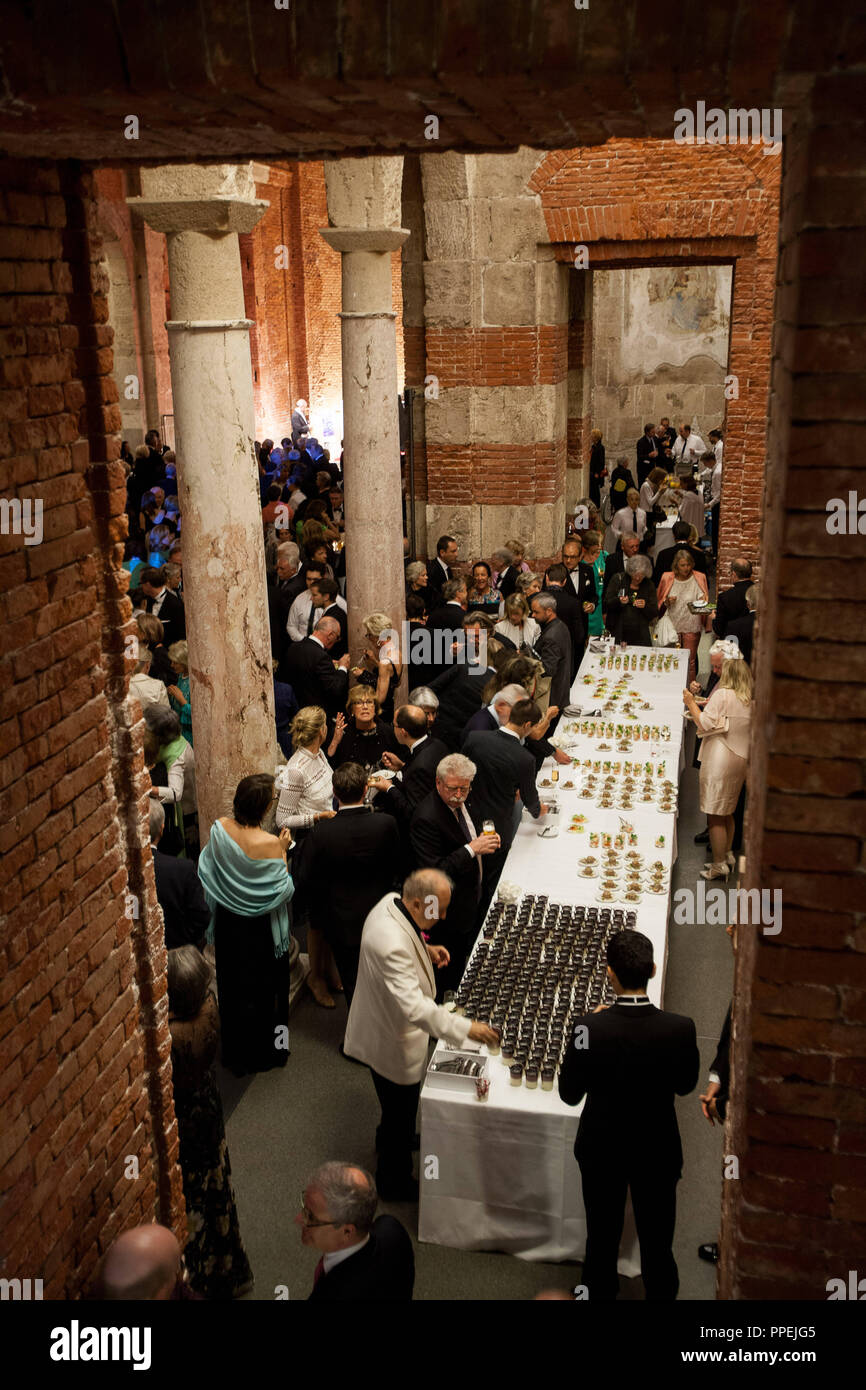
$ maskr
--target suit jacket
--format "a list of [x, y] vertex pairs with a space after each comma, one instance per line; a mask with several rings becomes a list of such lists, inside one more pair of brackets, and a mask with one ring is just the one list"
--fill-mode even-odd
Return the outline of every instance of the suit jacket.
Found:
[[392, 817], [374, 812], [369, 806], [342, 807], [332, 819], [317, 822], [310, 833], [301, 840], [294, 857], [292, 873], [297, 889], [308, 887], [311, 923], [330, 941], [359, 949], [365, 919], [371, 910], [402, 876], [402, 848], [398, 829]]
[[730, 1074], [730, 1042], [732, 1007], [729, 1003], [718, 1044], [716, 1054], [710, 1067], [710, 1072], [718, 1076], [721, 1089], [716, 1097], [716, 1104], [719, 1115], [724, 1121], [729, 1094]]
[[[185, 612], [183, 602], [171, 591], [167, 589], [158, 616], [164, 627], [164, 645], [167, 649], [173, 642], [186, 638]], [[156, 599], [149, 597], [145, 597], [145, 606], [148, 613], [152, 612]]]
[[[430, 655], [428, 684], [438, 675], [445, 672], [462, 659], [463, 653], [463, 632], [462, 623], [465, 613], [461, 606], [453, 602], [447, 603], [438, 603], [429, 614], [426, 625], [430, 640]], [[452, 652], [452, 644], [455, 639], [459, 642], [456, 653]], [[436, 636], [441, 633], [441, 639]]]
[[[582, 606], [585, 601], [597, 605], [600, 597], [598, 593], [592, 569], [589, 565], [579, 562], [575, 570], [569, 572], [567, 586], [579, 601]], [[588, 617], [585, 613], [584, 620]]]
[[499, 574], [496, 586], [503, 600], [510, 596], [516, 589], [519, 576], [521, 572], [517, 566], [510, 565]]
[[370, 1066], [375, 1072], [398, 1085], [416, 1085], [423, 1079], [430, 1036], [461, 1046], [467, 1039], [471, 1025], [470, 1018], [451, 1013], [434, 1003], [435, 981], [433, 966], [419, 934], [405, 916], [395, 894], [388, 894], [369, 912], [363, 927], [357, 984], [348, 1017], [344, 1045], [345, 1052]]
[[383, 1214], [374, 1221], [367, 1243], [353, 1255], [339, 1262], [330, 1272], [322, 1274], [315, 1283], [307, 1301], [403, 1301], [412, 1299], [415, 1273], [412, 1242], [404, 1227], [391, 1215]]
[[726, 637], [729, 624], [738, 618], [745, 617], [749, 611], [745, 601], [746, 590], [752, 585], [752, 578], [738, 581], [718, 596], [717, 602], [716, 613], [713, 623], [713, 629], [718, 637]]
[[[682, 1168], [682, 1151], [673, 1097], [690, 1093], [697, 1085], [700, 1063], [694, 1022], [689, 1017], [663, 1012], [651, 1004], [633, 1005], [617, 1002], [611, 1008], [576, 1019], [574, 1044], [568, 1048], [559, 1076], [559, 1096], [567, 1105], [577, 1105], [586, 1096], [573, 1152], [581, 1164], [609, 1166], [614, 1163], [645, 1171], [679, 1175]], [[637, 1109], [626, 1102], [629, 1095], [637, 1099]]]
[[434, 591], [434, 604], [441, 599], [442, 590], [447, 580], [453, 577], [453, 571], [447, 566], [447, 574], [443, 569], [438, 557], [434, 556], [427, 564], [428, 587]]
[[312, 637], [307, 637], [300, 641], [291, 643], [279, 675], [292, 686], [300, 708], [312, 705], [323, 706], [330, 719], [344, 707], [347, 689], [347, 671], [334, 667], [330, 654]]
[[757, 614], [752, 612], [728, 622], [725, 636], [728, 640], [736, 638], [746, 662], [751, 666], [755, 623]]
[[298, 411], [293, 411], [291, 419], [291, 436], [293, 445], [296, 449], [301, 436], [309, 434], [309, 426], [307, 421], [303, 414]]
[[272, 657], [280, 663], [284, 658], [290, 641], [286, 628], [289, 612], [298, 593], [306, 586], [302, 578], [298, 586], [299, 575], [287, 580], [280, 580], [275, 574], [268, 579], [267, 592]]
[[174, 857], [160, 851], [158, 847], [152, 850], [157, 897], [163, 911], [165, 926], [165, 943], [168, 950], [189, 944], [202, 948], [210, 920], [210, 913], [195, 866], [190, 860]]
[[439, 696], [440, 704], [436, 721], [437, 734], [447, 745], [450, 751], [458, 751], [464, 727], [471, 716], [480, 710], [482, 703], [482, 692], [491, 676], [496, 676], [495, 669], [481, 665], [469, 666], [465, 661], [448, 668], [432, 680], [429, 687]]
[[[418, 867], [436, 867], [453, 879], [452, 897], [444, 924], [433, 921], [430, 928], [431, 941], [438, 941], [437, 929], [445, 928], [447, 932], [467, 935], [475, 932], [481, 891], [481, 860], [466, 850], [467, 838], [455, 814], [434, 788], [415, 809], [410, 826], [410, 840], [413, 858]], [[475, 823], [476, 833], [481, 828]]]
[[570, 678], [573, 682], [586, 644], [587, 632], [586, 618], [581, 603], [575, 595], [573, 585], [567, 580], [563, 587], [545, 588], [543, 592], [550, 594], [557, 601], [557, 618], [565, 623], [571, 640], [571, 663]]
[[[700, 553], [691, 547], [685, 542], [676, 542], [673, 546], [663, 549], [656, 558], [652, 576], [654, 585], [658, 587], [663, 574], [672, 570], [673, 561], [676, 554], [681, 551], [687, 551], [693, 559], [695, 572], [701, 574], [706, 578], [707, 568], [706, 558]], [[613, 573], [610, 562], [607, 568], [607, 574]]]
[[409, 753], [399, 782], [395, 781], [390, 790], [379, 794], [377, 804], [383, 808], [391, 811], [407, 826], [416, 807], [434, 787], [436, 770], [439, 763], [448, 753], [448, 748], [442, 740], [428, 735], [413, 746], [411, 752], [402, 747], [399, 754]]
[[515, 794], [519, 792], [522, 802], [535, 818], [540, 814], [540, 802], [535, 783], [537, 769], [534, 757], [513, 735], [500, 730], [491, 733], [476, 731], [467, 736], [462, 752], [475, 763], [477, 769], [468, 800], [470, 813], [477, 826], [487, 817], [493, 820], [504, 847], [510, 845], [513, 839]]
[[[642, 485], [654, 467], [661, 466], [660, 459], [662, 448], [662, 441], [654, 437], [648, 437], [644, 435], [637, 442], [636, 450], [637, 464], [638, 488]], [[649, 454], [656, 451], [656, 458], [650, 459]]]
[[316, 621], [320, 621], [325, 616], [335, 619], [339, 623], [341, 631], [340, 637], [330, 652], [332, 659], [338, 659], [348, 652], [348, 635], [347, 612], [345, 608], [335, 600], [332, 604], [319, 612]]
[[536, 645], [538, 655], [543, 664], [545, 673], [552, 677], [549, 698], [549, 703], [558, 706], [561, 710], [568, 703], [572, 681], [572, 644], [567, 625], [558, 617], [551, 620], [542, 630]]
[[463, 751], [466, 740], [471, 733], [478, 732], [494, 732], [498, 730], [499, 726], [489, 707], [485, 705], [476, 712], [465, 724], [461, 737], [461, 751]]

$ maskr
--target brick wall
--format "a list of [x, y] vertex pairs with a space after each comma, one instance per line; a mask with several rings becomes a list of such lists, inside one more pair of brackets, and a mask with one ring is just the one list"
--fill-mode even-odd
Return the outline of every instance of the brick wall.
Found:
[[[131, 628], [122, 559], [124, 481], [117, 459], [119, 417], [92, 177], [76, 165], [0, 164], [0, 419], [2, 497], [43, 502], [43, 540], [32, 546], [13, 533], [0, 535], [0, 620], [3, 630], [0, 813], [2, 857], [0, 861], [0, 1064], [4, 1126], [0, 1147], [0, 1243], [5, 1277], [43, 1277], [46, 1297], [75, 1296], [89, 1279], [100, 1253], [122, 1228], [161, 1218], [183, 1238], [184, 1219], [171, 1091], [164, 948], [143, 815], [147, 801], [137, 704], [129, 705], [123, 635]], [[130, 1156], [138, 1161], [139, 1177], [124, 1176]]]
[[862, 644], [866, 583], [863, 535], [828, 535], [826, 502], [853, 490], [864, 495], [864, 389], [862, 268], [866, 246], [863, 183], [852, 178], [846, 113], [862, 98], [863, 78], [838, 75], [822, 79], [786, 142], [762, 589], [757, 638], [758, 698], [750, 761], [747, 853], [751, 885], [782, 891], [782, 931], [774, 937], [739, 929], [731, 1112], [725, 1149], [740, 1158], [740, 1181], [724, 1183], [720, 1296], [727, 1298], [825, 1299], [827, 1280], [866, 1270], [866, 992], [864, 737], [866, 664]]
[[[671, 141], [612, 140], [602, 147], [549, 153], [539, 165], [528, 185], [540, 193], [549, 234], [562, 261], [573, 262], [575, 246], [587, 246], [590, 268], [610, 268], [680, 259], [690, 262], [733, 260], [735, 265], [731, 317], [729, 373], [738, 377], [738, 398], [729, 400], [724, 426], [725, 444], [719, 565], [720, 584], [726, 587], [731, 559], [743, 553], [756, 562], [760, 552], [780, 176], [780, 158], [766, 156], [758, 146], [683, 146]], [[585, 431], [572, 424], [571, 439], [588, 453]]]

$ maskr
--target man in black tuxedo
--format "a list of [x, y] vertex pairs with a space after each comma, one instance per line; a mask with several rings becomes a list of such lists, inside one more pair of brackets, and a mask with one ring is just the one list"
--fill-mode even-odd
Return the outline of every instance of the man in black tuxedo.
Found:
[[738, 617], [728, 622], [725, 636], [726, 640], [736, 640], [743, 654], [744, 660], [752, 667], [752, 657], [758, 595], [758, 586], [751, 583], [745, 592], [745, 600], [748, 610], [745, 616]]
[[278, 663], [282, 662], [289, 644], [287, 622], [292, 603], [305, 586], [304, 578], [299, 573], [300, 552], [296, 543], [284, 540], [277, 548], [276, 574], [268, 581], [267, 592], [272, 656]]
[[572, 644], [568, 629], [557, 614], [557, 600], [551, 593], [541, 593], [531, 598], [532, 615], [539, 624], [541, 631], [536, 643], [536, 651], [544, 667], [545, 674], [551, 677], [549, 704], [557, 706], [560, 712], [569, 701], [572, 678]]
[[331, 650], [332, 659], [338, 660], [348, 652], [348, 635], [347, 612], [338, 601], [339, 589], [335, 580], [323, 577], [316, 580], [310, 590], [313, 611], [315, 609], [318, 622], [325, 617], [332, 618], [340, 626], [340, 637]]
[[458, 563], [458, 547], [455, 538], [449, 535], [444, 535], [439, 538], [436, 547], [436, 557], [429, 562], [427, 566], [428, 585], [437, 594], [441, 594], [446, 582], [454, 578], [453, 566]]
[[[458, 987], [479, 925], [479, 911], [482, 895], [482, 858], [496, 853], [500, 846], [499, 836], [480, 833], [464, 806], [476, 771], [475, 764], [463, 754], [450, 754], [438, 764], [435, 787], [416, 808], [410, 824], [410, 843], [416, 867], [435, 868], [446, 874], [454, 885], [445, 920], [430, 924], [430, 943], [446, 947], [450, 956], [448, 964], [438, 973], [437, 998]], [[495, 735], [478, 735], [477, 738], [491, 738]]]
[[478, 612], [466, 613], [462, 621], [462, 651], [459, 646], [454, 663], [432, 680], [430, 688], [438, 696], [439, 704], [436, 727], [437, 735], [447, 744], [449, 751], [458, 751], [466, 722], [482, 707], [482, 693], [490, 680], [496, 677], [496, 669], [487, 663], [486, 650], [494, 625], [491, 618]]
[[659, 441], [655, 432], [656, 428], [653, 423], [645, 424], [643, 436], [637, 442], [636, 450], [637, 458], [637, 473], [638, 489], [645, 482], [649, 474], [659, 461]]
[[750, 561], [743, 557], [738, 557], [731, 564], [732, 586], [719, 595], [717, 600], [716, 613], [713, 622], [713, 631], [723, 639], [727, 634], [729, 624], [738, 618], [745, 617], [749, 611], [746, 601], [746, 592], [752, 584], [752, 566]]
[[604, 578], [605, 587], [613, 575], [625, 573], [624, 566], [626, 560], [639, 553], [640, 547], [640, 541], [635, 533], [627, 533], [622, 537], [621, 548], [607, 557]]
[[510, 550], [504, 549], [493, 553], [492, 558], [493, 566], [497, 568], [498, 574], [496, 586], [503, 600], [510, 596], [516, 589], [520, 571], [514, 563], [514, 556]]
[[[690, 555], [694, 564], [695, 571], [707, 575], [707, 560], [700, 550], [689, 545], [688, 540], [691, 528], [688, 522], [676, 521], [672, 529], [675, 544], [662, 550], [656, 557], [653, 570], [653, 584], [657, 588], [663, 574], [671, 570], [677, 553], [684, 551]], [[612, 570], [608, 564], [608, 574]]]
[[630, 1190], [641, 1253], [641, 1270], [647, 1300], [675, 1300], [680, 1281], [672, 1250], [676, 1213], [676, 1186], [681, 1175], [683, 1158], [673, 1096], [689, 1094], [697, 1084], [700, 1062], [694, 1023], [687, 1017], [662, 1012], [649, 1002], [645, 987], [655, 972], [651, 940], [634, 930], [615, 933], [607, 945], [608, 978], [617, 998], [613, 1006], [579, 1018], [559, 1076], [559, 1095], [565, 1104], [577, 1105], [586, 1097], [574, 1149], [580, 1167], [588, 1235], [582, 1277], [591, 1302], [616, 1299], [618, 1291], [617, 1261], [627, 1194]]
[[546, 814], [547, 806], [540, 802], [536, 786], [537, 765], [534, 757], [523, 744], [529, 732], [541, 720], [541, 711], [533, 699], [521, 698], [516, 701], [499, 729], [491, 733], [477, 731], [470, 734], [464, 744], [464, 753], [477, 765], [468, 805], [473, 819], [478, 826], [485, 820], [493, 820], [500, 842], [500, 850], [484, 864], [483, 909], [491, 901], [516, 832], [523, 806], [536, 819]]
[[164, 630], [164, 644], [166, 648], [174, 642], [186, 637], [185, 613], [182, 600], [166, 587], [164, 570], [153, 566], [143, 566], [138, 573], [138, 583], [145, 596], [145, 607], [147, 612], [152, 613], [161, 620]]
[[344, 654], [335, 665], [329, 654], [342, 633], [339, 623], [329, 616], [318, 621], [311, 635], [298, 642], [291, 643], [284, 662], [285, 680], [291, 685], [300, 708], [314, 704], [323, 707], [331, 720], [344, 708], [347, 690], [347, 673], [350, 657]]
[[382, 794], [377, 800], [407, 828], [416, 807], [433, 788], [438, 764], [449, 752], [444, 742], [428, 733], [429, 726], [425, 710], [419, 706], [407, 704], [398, 708], [394, 713], [393, 728], [396, 740], [407, 752], [403, 759], [388, 751], [383, 753], [382, 760], [386, 768], [400, 774], [399, 779], [386, 780], [371, 778], [370, 784]]
[[[463, 642], [462, 636], [463, 622], [467, 607], [468, 593], [465, 578], [454, 578], [445, 582], [441, 593], [442, 602], [429, 613], [426, 626], [429, 645], [429, 663], [423, 668], [424, 684], [431, 685], [436, 676], [443, 673], [459, 660]], [[457, 642], [457, 650], [452, 649]]]
[[293, 446], [296, 450], [309, 435], [309, 426], [306, 416], [308, 404], [305, 400], [297, 400], [291, 419], [291, 437]]
[[149, 828], [158, 901], [163, 911], [166, 950], [192, 944], [202, 951], [210, 919], [210, 913], [195, 866], [189, 859], [179, 858], [159, 852], [158, 845], [164, 829], [165, 817], [163, 805], [156, 797], [151, 797], [149, 803]]
[[587, 617], [580, 602], [574, 595], [573, 585], [569, 581], [569, 575], [564, 565], [556, 564], [551, 566], [546, 575], [544, 592], [551, 594], [556, 600], [556, 616], [565, 623], [571, 640], [572, 660], [570, 676], [573, 681], [585, 648], [588, 633], [587, 626]]
[[321, 931], [331, 947], [344, 989], [347, 1009], [351, 1004], [357, 978], [362, 930], [368, 912], [404, 877], [400, 836], [394, 819], [363, 805], [368, 773], [359, 763], [346, 762], [333, 773], [333, 790], [339, 806], [336, 817], [319, 821], [297, 847], [291, 872], [297, 888], [308, 889], [311, 925]]
[[567, 538], [561, 549], [561, 562], [567, 573], [567, 580], [571, 591], [581, 604], [583, 612], [586, 616], [593, 611], [600, 598], [591, 568], [580, 564], [583, 544], [578, 536]]
[[414, 1257], [411, 1239], [401, 1223], [388, 1214], [375, 1218], [378, 1197], [372, 1176], [363, 1169], [344, 1163], [332, 1162], [322, 1165], [310, 1179], [304, 1191], [302, 1208], [295, 1220], [300, 1227], [303, 1245], [321, 1252], [308, 1301], [411, 1301], [414, 1287]]

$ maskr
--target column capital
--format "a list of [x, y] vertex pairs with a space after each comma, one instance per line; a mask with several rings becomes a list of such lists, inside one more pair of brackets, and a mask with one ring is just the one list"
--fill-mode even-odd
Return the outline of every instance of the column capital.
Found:
[[158, 232], [173, 233], [188, 231], [233, 234], [251, 232], [270, 205], [267, 200], [216, 196], [212, 198], [177, 198], [157, 199], [142, 197], [133, 197], [126, 200], [131, 209], [138, 212], [145, 222]]
[[352, 228], [342, 227], [327, 227], [319, 229], [319, 233], [330, 247], [341, 253], [364, 251], [383, 253], [391, 252], [400, 248], [410, 235], [410, 230], [402, 228], [381, 226]]

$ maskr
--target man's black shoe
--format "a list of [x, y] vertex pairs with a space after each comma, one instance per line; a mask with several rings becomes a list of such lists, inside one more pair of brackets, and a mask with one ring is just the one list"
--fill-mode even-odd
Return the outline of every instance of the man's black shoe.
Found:
[[709, 832], [708, 828], [703, 831], [694, 837], [694, 844], [705, 844], [709, 842]]
[[698, 1248], [698, 1254], [701, 1259], [707, 1262], [717, 1263], [719, 1258], [719, 1247], [718, 1243], [703, 1243]]

